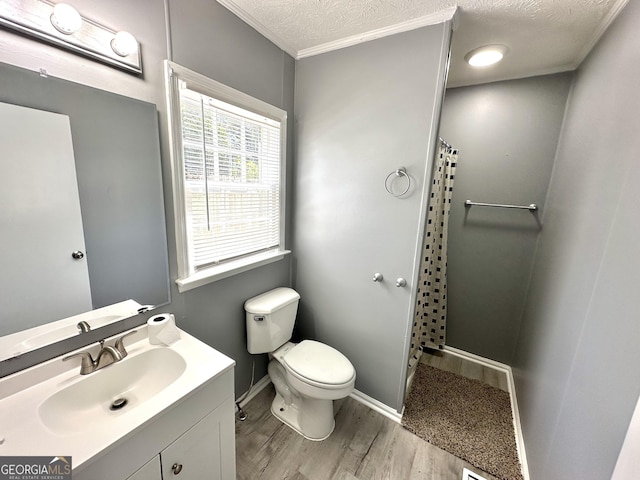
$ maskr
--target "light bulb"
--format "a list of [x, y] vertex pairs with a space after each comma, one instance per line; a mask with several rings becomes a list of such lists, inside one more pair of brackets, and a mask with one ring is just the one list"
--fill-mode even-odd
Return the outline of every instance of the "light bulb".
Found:
[[80, 29], [82, 25], [82, 18], [78, 12], [70, 5], [63, 3], [57, 3], [53, 9], [53, 12], [50, 18], [52, 25], [60, 32], [66, 35], [71, 35]]
[[120, 56], [125, 57], [134, 53], [138, 51], [138, 43], [133, 35], [125, 31], [119, 31], [114, 37], [111, 41], [111, 45], [112, 49], [116, 54]]

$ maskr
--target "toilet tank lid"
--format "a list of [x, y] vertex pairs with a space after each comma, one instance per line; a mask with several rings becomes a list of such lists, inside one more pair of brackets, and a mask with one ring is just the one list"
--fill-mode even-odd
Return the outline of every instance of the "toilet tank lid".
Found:
[[286, 306], [293, 302], [298, 301], [300, 296], [295, 290], [285, 287], [280, 287], [248, 299], [244, 305], [245, 311], [255, 314], [270, 314], [277, 310]]

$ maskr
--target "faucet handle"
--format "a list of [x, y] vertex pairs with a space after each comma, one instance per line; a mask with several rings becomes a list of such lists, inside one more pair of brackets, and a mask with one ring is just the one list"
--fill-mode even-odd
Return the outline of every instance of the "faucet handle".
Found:
[[95, 364], [93, 359], [90, 353], [86, 351], [81, 352], [63, 357], [62, 361], [66, 361], [72, 358], [77, 357], [81, 357], [81, 363], [80, 374], [83, 375], [91, 373], [94, 371]]
[[133, 330], [133, 331], [127, 333], [119, 337], [115, 342], [115, 347], [121, 355], [123, 359], [125, 357], [129, 354], [128, 353], [124, 346], [123, 339], [137, 332], [137, 330]]

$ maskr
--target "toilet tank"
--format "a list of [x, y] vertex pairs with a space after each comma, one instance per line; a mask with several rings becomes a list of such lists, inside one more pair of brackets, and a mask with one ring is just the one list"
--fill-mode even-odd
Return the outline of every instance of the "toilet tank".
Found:
[[280, 287], [247, 300], [244, 305], [246, 313], [247, 341], [249, 353], [254, 354], [272, 352], [291, 339], [300, 296], [297, 292], [290, 288]]

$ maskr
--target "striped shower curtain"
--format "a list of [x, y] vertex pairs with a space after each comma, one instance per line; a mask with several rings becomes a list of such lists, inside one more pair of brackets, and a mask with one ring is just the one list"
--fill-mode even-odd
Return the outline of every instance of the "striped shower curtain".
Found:
[[420, 358], [422, 348], [443, 349], [446, 337], [447, 299], [447, 248], [448, 224], [455, 174], [458, 158], [458, 151], [441, 143], [433, 170], [433, 178], [428, 209], [424, 246], [421, 262], [421, 271], [418, 286], [416, 312], [412, 332], [409, 366], [410, 371]]

